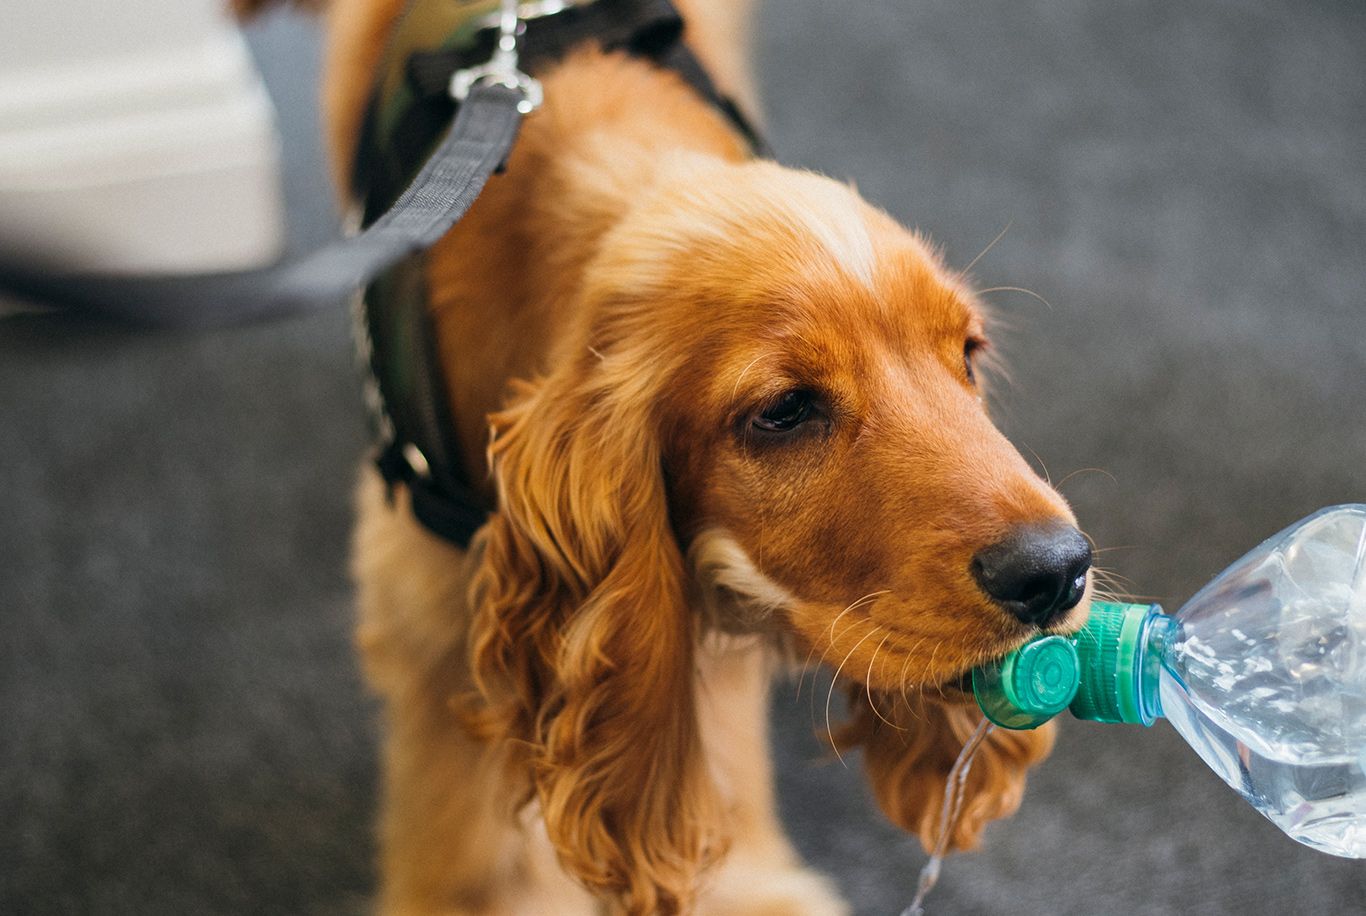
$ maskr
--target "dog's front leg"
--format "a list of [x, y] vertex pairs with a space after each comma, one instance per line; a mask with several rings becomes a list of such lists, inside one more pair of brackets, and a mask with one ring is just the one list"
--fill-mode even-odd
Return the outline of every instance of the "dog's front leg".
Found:
[[699, 916], [840, 916], [850, 911], [826, 878], [805, 867], [785, 836], [777, 816], [769, 754], [767, 725], [769, 690], [775, 666], [772, 650], [756, 639], [712, 638], [699, 656], [698, 690], [700, 724], [711, 774], [729, 806], [732, 828], [730, 852], [704, 880], [697, 907]]
[[560, 869], [534, 806], [523, 813], [520, 824], [510, 809], [524, 788], [512, 782], [500, 749], [470, 735], [457, 713], [459, 700], [471, 691], [464, 639], [468, 615], [465, 602], [472, 560], [417, 528], [405, 505], [388, 506], [379, 482], [368, 476], [360, 493], [355, 568], [359, 587], [361, 619], [357, 638], [370, 684], [385, 700], [384, 793], [380, 823], [379, 889], [376, 910], [381, 916], [580, 916], [601, 912], [596, 903]]

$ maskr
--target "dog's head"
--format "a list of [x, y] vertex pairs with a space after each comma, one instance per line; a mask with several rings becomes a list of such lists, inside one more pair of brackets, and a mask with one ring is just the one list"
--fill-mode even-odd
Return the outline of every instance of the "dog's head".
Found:
[[[586, 273], [578, 315], [583, 321], [549, 376], [525, 387], [495, 422], [491, 455], [502, 506], [484, 535], [474, 652], [487, 698], [501, 698], [504, 733], [527, 742], [539, 798], [562, 859], [589, 884], [647, 910], [681, 905], [695, 866], [719, 847], [709, 828], [723, 822], [701, 763], [693, 701], [694, 646], [702, 628], [774, 632], [823, 659], [857, 687], [847, 742], [862, 744], [879, 801], [896, 822], [929, 837], [949, 766], [972, 724], [962, 700], [940, 700], [968, 670], [1044, 629], [1072, 629], [1081, 623], [1090, 554], [1063, 499], [1041, 481], [990, 422], [973, 363], [987, 343], [983, 312], [966, 286], [923, 241], [834, 181], [767, 163], [731, 164], [680, 158], [660, 185], [608, 234]], [[956, 845], [972, 845], [984, 821], [1015, 809], [1025, 767], [1047, 751], [1049, 734], [999, 735], [975, 765]]]

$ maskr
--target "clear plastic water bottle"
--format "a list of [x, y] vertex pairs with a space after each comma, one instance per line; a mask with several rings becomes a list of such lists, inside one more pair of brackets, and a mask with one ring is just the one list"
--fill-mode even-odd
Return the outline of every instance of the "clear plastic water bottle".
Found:
[[1033, 728], [1066, 707], [1081, 719], [1149, 725], [1164, 716], [1217, 774], [1294, 840], [1335, 855], [1366, 859], [1366, 505], [1344, 505], [1323, 510], [1274, 536], [1235, 563], [1170, 617], [1154, 605], [1093, 604], [1088, 624], [1074, 637], [1043, 636], [973, 674], [978, 702], [991, 721], [1008, 728]]

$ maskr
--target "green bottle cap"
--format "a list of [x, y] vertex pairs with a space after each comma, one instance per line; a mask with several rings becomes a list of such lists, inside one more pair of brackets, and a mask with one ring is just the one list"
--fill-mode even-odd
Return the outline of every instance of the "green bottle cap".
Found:
[[1068, 707], [1077, 693], [1080, 677], [1080, 668], [1077, 651], [1067, 638], [1053, 635], [1035, 638], [995, 662], [974, 669], [972, 678], [974, 694], [980, 707], [989, 720], [1000, 726], [1011, 729], [1029, 729], [1037, 727]]
[[1139, 668], [1155, 668], [1157, 654], [1144, 652], [1152, 620], [1158, 617], [1166, 619], [1157, 606], [1100, 602], [1092, 602], [1088, 622], [1074, 637], [1081, 667], [1080, 687], [1069, 708], [1076, 718], [1109, 723], [1127, 723], [1151, 725], [1154, 720], [1153, 710], [1159, 709], [1156, 694], [1157, 672]]

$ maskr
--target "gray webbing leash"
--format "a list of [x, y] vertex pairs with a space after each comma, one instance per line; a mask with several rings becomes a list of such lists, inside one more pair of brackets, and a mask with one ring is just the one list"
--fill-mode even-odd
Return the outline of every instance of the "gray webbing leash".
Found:
[[[480, 80], [462, 88], [465, 94], [452, 125], [431, 157], [389, 211], [358, 235], [338, 240], [299, 261], [256, 270], [184, 276], [59, 275], [30, 268], [0, 267], [0, 288], [38, 301], [59, 303], [65, 313], [161, 327], [208, 327], [234, 325], [337, 305], [355, 290], [403, 258], [434, 245], [471, 208], [489, 177], [503, 166], [516, 138], [524, 112], [530, 110], [527, 88], [480, 73]], [[212, 303], [212, 308], [192, 307], [195, 302]]]

